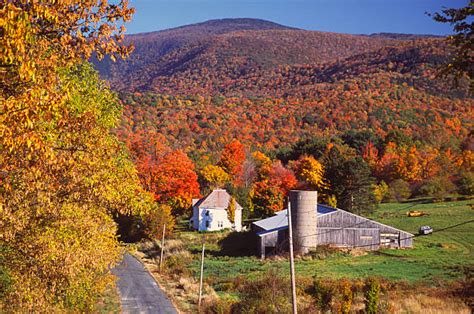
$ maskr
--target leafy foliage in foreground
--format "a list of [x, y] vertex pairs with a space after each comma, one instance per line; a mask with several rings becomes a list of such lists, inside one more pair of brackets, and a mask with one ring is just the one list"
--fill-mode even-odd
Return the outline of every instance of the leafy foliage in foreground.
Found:
[[124, 56], [130, 49], [120, 45], [122, 29], [117, 31], [116, 22], [129, 20], [133, 10], [129, 9], [125, 1], [118, 5], [109, 4], [105, 1], [86, 1], [74, 6], [65, 1], [46, 2], [8, 1], [0, 10], [0, 27], [2, 31], [2, 44], [0, 56], [0, 225], [1, 295], [0, 312], [25, 312], [92, 311], [97, 299], [113, 281], [110, 271], [121, 255], [116, 235], [116, 225], [112, 218], [113, 212], [136, 213], [153, 208], [152, 197], [143, 191], [139, 184], [137, 174], [122, 145], [110, 131], [117, 124], [121, 111], [115, 96], [88, 64], [78, 65], [92, 53]]
[[136, 213], [151, 207], [152, 199], [141, 190], [134, 166], [128, 159], [123, 147], [114, 136], [109, 135], [108, 129], [118, 120], [120, 112], [115, 98], [104, 86], [89, 66], [79, 66], [63, 72], [61, 82], [70, 97], [63, 103], [68, 113], [67, 120], [62, 116], [37, 121], [36, 125], [47, 132], [50, 155], [46, 158], [35, 151], [30, 155], [25, 156], [24, 167], [9, 170], [2, 191], [2, 245], [8, 249], [5, 259], [7, 271], [12, 279], [12, 286], [6, 297], [9, 303], [4, 304], [10, 308], [20, 307], [34, 309], [55, 307], [60, 308], [91, 309], [96, 299], [113, 280], [108, 269], [121, 257], [116, 236], [116, 227], [111, 215], [115, 212]]

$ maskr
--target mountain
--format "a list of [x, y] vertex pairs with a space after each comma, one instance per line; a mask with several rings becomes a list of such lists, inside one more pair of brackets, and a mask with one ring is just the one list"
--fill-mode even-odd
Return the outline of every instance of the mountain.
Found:
[[101, 61], [93, 60], [102, 75], [109, 79], [118, 78], [115, 71], [129, 70], [126, 72], [132, 72], [136, 68], [144, 67], [149, 63], [164, 56], [168, 53], [179, 48], [204, 40], [208, 40], [214, 36], [224, 34], [231, 32], [249, 30], [289, 30], [294, 28], [281, 25], [273, 22], [257, 19], [240, 18], [238, 19], [218, 19], [190, 25], [159, 31], [127, 35], [124, 41], [127, 45], [131, 43], [135, 46], [135, 50], [127, 61], [119, 61], [115, 63], [108, 59]]
[[[331, 138], [335, 143], [348, 142], [357, 151], [370, 140], [382, 153], [395, 136], [402, 146], [408, 142], [428, 152], [441, 152], [461, 154], [471, 139], [473, 99], [462, 88], [454, 89], [450, 82], [436, 77], [438, 66], [450, 58], [450, 50], [442, 38], [421, 35], [393, 34], [352, 35], [296, 29], [265, 21], [250, 19], [225, 19], [204, 22], [163, 31], [126, 36], [126, 42], [133, 43], [136, 48], [128, 60], [113, 63], [108, 60], [96, 62], [103, 76], [108, 78], [113, 89], [118, 90], [124, 106], [124, 115], [117, 133], [127, 144], [141, 138], [145, 144], [151, 138], [162, 137], [169, 146], [182, 149], [199, 162], [215, 157], [225, 144], [236, 138], [251, 147], [275, 153], [289, 149], [299, 140], [307, 138]], [[356, 141], [346, 140], [354, 136], [359, 137]]]
[[368, 36], [373, 37], [377, 37], [391, 39], [406, 40], [410, 40], [426, 38], [441, 38], [443, 37], [438, 35], [424, 34], [413, 34], [393, 33], [373, 33]]
[[127, 60], [114, 63], [108, 60], [96, 63], [102, 75], [111, 81], [113, 88], [122, 91], [153, 91], [172, 94], [235, 94], [241, 91], [229, 90], [219, 85], [239, 84], [250, 76], [267, 77], [282, 67], [303, 66], [317, 68], [324, 64], [335, 62], [387, 47], [409, 47], [420, 41], [431, 40], [414, 35], [412, 39], [404, 38], [399, 41], [398, 36], [378, 35], [351, 35], [295, 29], [266, 21], [254, 19], [223, 19], [185, 26], [167, 30], [126, 36], [125, 41], [134, 44], [135, 50]]

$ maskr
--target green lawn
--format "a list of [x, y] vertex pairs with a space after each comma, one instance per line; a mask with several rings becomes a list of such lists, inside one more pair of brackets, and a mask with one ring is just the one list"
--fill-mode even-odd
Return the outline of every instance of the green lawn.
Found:
[[[474, 212], [469, 205], [474, 201], [464, 201], [422, 204], [413, 202], [409, 203], [382, 204], [379, 210], [370, 218], [415, 234], [421, 225], [429, 225], [435, 230], [435, 234], [414, 238], [414, 249], [396, 250], [386, 249], [361, 256], [354, 256], [344, 253], [333, 253], [323, 259], [304, 257], [296, 260], [296, 270], [298, 275], [303, 276], [317, 275], [332, 278], [360, 278], [372, 275], [382, 276], [388, 279], [431, 283], [438, 279], [451, 280], [461, 278], [463, 274], [463, 266], [474, 266], [474, 223], [465, 224], [454, 228], [438, 232], [436, 230], [474, 219]], [[270, 259], [263, 261], [251, 256], [235, 257], [219, 256], [219, 245], [210, 243], [205, 265], [205, 275], [213, 284], [218, 286], [240, 275], [252, 278], [271, 268], [281, 269], [282, 273], [288, 273], [288, 262], [285, 258]], [[186, 236], [189, 249], [194, 253], [196, 257], [189, 266], [198, 276], [199, 262], [197, 257], [199, 246], [199, 238], [204, 234], [190, 233], [186, 232]], [[423, 210], [429, 215], [420, 217], [406, 217], [407, 210]]]

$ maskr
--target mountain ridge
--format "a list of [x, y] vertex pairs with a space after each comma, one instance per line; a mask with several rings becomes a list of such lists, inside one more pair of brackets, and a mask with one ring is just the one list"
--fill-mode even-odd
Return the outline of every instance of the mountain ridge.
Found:
[[395, 82], [414, 85], [426, 92], [448, 96], [463, 97], [464, 93], [450, 90], [441, 80], [432, 80], [438, 66], [449, 58], [450, 50], [440, 37], [425, 35], [378, 33], [367, 35], [344, 34], [297, 29], [261, 19], [242, 18], [238, 19], [217, 19], [156, 32], [128, 35], [125, 42], [133, 42], [136, 48], [127, 60], [113, 63], [110, 59], [95, 63], [103, 76], [109, 80], [113, 89], [122, 92], [151, 92], [174, 95], [211, 95], [265, 97], [269, 95], [280, 97], [315, 97], [318, 92], [315, 84], [329, 84], [339, 80], [352, 80], [367, 73], [392, 72], [402, 74]]

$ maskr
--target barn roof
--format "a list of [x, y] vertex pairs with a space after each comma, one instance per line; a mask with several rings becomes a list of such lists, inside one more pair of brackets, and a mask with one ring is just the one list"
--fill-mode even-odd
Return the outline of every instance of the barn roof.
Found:
[[[253, 224], [261, 229], [256, 235], [262, 236], [266, 234], [280, 230], [283, 230], [288, 228], [287, 210], [281, 210], [283, 211], [276, 212], [274, 216], [254, 222]], [[386, 229], [394, 230], [399, 231], [408, 235], [412, 235], [412, 234], [394, 227], [390, 226], [384, 224], [364, 217], [356, 214], [345, 211], [341, 209], [331, 207], [326, 205], [318, 204], [317, 207], [317, 218], [324, 215], [333, 214], [339, 212], [358, 217], [364, 221], [373, 224], [377, 225]], [[323, 228], [327, 226], [321, 226]]]
[[[223, 189], [215, 189], [209, 194], [198, 201], [196, 202], [198, 203], [194, 204], [195, 207], [204, 208], [227, 208], [229, 204], [231, 197], [227, 191]], [[236, 208], [238, 209], [242, 209], [242, 206], [236, 202]]]
[[[258, 221], [253, 223], [255, 225], [267, 231], [277, 229], [282, 229], [287, 228], [288, 224], [287, 213], [286, 209], [275, 213], [275, 216], [269, 217]], [[323, 215], [337, 211], [337, 209], [321, 204], [317, 204], [317, 216]]]

